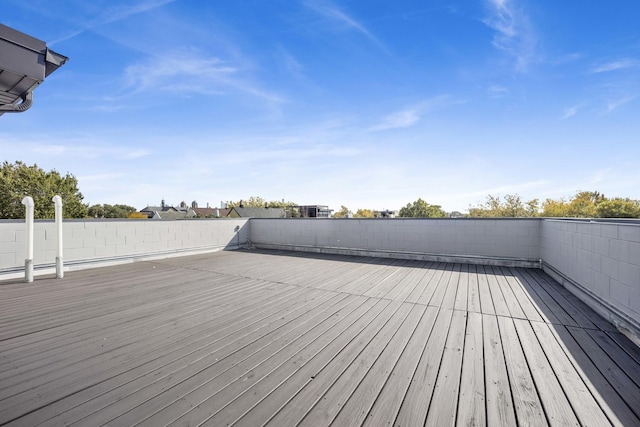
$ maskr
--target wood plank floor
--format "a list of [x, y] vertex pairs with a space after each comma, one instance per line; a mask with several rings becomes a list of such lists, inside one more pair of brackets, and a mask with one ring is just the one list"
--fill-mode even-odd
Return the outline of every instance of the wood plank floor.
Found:
[[233, 251], [71, 272], [62, 280], [39, 278], [32, 284], [0, 281], [0, 425], [31, 426], [135, 426], [184, 425], [293, 426], [551, 425], [640, 426], [640, 351], [627, 338], [539, 270], [472, 265], [263, 251]]

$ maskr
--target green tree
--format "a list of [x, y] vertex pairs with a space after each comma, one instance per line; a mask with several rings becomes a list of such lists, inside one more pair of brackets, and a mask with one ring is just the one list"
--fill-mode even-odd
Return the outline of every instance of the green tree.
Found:
[[399, 212], [399, 217], [431, 218], [441, 218], [446, 217], [446, 213], [441, 209], [441, 206], [437, 205], [431, 205], [420, 198], [412, 203], [408, 203], [405, 207], [401, 208]]
[[64, 176], [55, 170], [47, 172], [35, 165], [29, 166], [19, 160], [14, 164], [5, 161], [0, 168], [0, 218], [6, 218], [15, 219], [24, 218], [25, 208], [21, 201], [26, 196], [31, 196], [34, 201], [34, 218], [39, 219], [53, 218], [55, 214], [52, 199], [56, 194], [61, 196], [63, 203], [63, 217], [68, 218], [83, 218], [87, 216], [87, 205], [82, 203], [83, 195], [78, 189], [78, 183], [76, 178], [68, 173]]
[[569, 203], [563, 199], [556, 200], [547, 198], [542, 204], [542, 212], [541, 216], [546, 217], [569, 217]]
[[581, 191], [576, 194], [569, 204], [568, 213], [570, 217], [589, 218], [594, 218], [598, 216], [597, 205], [607, 199], [604, 195], [596, 191]]
[[89, 207], [88, 208], [88, 216], [94, 218], [103, 218], [105, 217], [105, 213], [103, 205], [99, 204], [97, 204]]
[[333, 217], [336, 218], [344, 218], [348, 217], [351, 212], [349, 210], [347, 206], [342, 205], [339, 211], [334, 212]]
[[534, 199], [524, 202], [520, 196], [516, 194], [511, 195], [507, 194], [502, 201], [499, 196], [488, 195], [485, 203], [469, 209], [469, 217], [534, 217], [539, 215], [539, 199]]
[[128, 218], [130, 214], [136, 212], [135, 208], [127, 205], [119, 204], [114, 205], [106, 204], [96, 204], [98, 205], [93, 205], [88, 208], [88, 216], [96, 218]]
[[599, 202], [596, 208], [597, 216], [601, 218], [640, 218], [640, 201], [627, 198], [612, 198], [614, 199], [609, 199]]
[[281, 200], [280, 201], [276, 200], [270, 201], [258, 196], [252, 196], [245, 200], [244, 199], [237, 201], [227, 201], [226, 203], [229, 208], [238, 207], [242, 204], [246, 207], [258, 208], [260, 207], [279, 208], [286, 209], [292, 206], [298, 206], [298, 204], [294, 202]]
[[374, 214], [373, 210], [369, 209], [358, 209], [356, 213], [354, 215], [355, 218], [374, 218]]

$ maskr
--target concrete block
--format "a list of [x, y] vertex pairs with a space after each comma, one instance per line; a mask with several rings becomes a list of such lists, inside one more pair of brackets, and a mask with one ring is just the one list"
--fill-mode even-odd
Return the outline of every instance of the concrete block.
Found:
[[[594, 228], [590, 227], [594, 224], [588, 223], [582, 223], [582, 222], [577, 224], [577, 228], [576, 232], [580, 234], [588, 234], [595, 235], [597, 234], [593, 233]], [[598, 228], [598, 232], [597, 235], [600, 235], [599, 230]]]
[[157, 241], [151, 243], [152, 247], [152, 250], [155, 252], [167, 250], [167, 241]]
[[[95, 248], [85, 248], [79, 247], [81, 248], [73, 247], [75, 248], [65, 249], [64, 254], [64, 259], [67, 261], [79, 261], [84, 260], [91, 259], [95, 258]], [[50, 262], [54, 262], [55, 260], [50, 260]]]
[[95, 237], [95, 229], [91, 228], [74, 228], [73, 230], [72, 228], [71, 238], [76, 239], [81, 239], [89, 237]]
[[63, 222], [63, 228], [66, 229], [72, 230], [77, 229], [84, 229], [85, 227], [85, 221], [71, 220], [67, 220]]
[[590, 252], [581, 249], [577, 249], [577, 257], [578, 263], [582, 266], [586, 268], [588, 268], [590, 263]]
[[117, 245], [116, 248], [116, 255], [120, 256], [124, 256], [131, 255], [135, 253], [133, 245], [126, 244], [124, 245]]
[[615, 224], [601, 224], [601, 236], [607, 238], [618, 239], [618, 232], [619, 226]]
[[15, 242], [16, 240], [16, 234], [17, 234], [15, 230], [0, 230], [0, 243], [4, 244], [6, 242]]
[[579, 247], [583, 249], [592, 252], [596, 252], [597, 239], [602, 239], [602, 237], [598, 237], [589, 235], [579, 234], [574, 235], [579, 238]]
[[177, 240], [173, 241], [167, 241], [167, 249], [172, 250], [182, 249], [183, 245], [181, 241]]
[[140, 236], [148, 235], [153, 233], [153, 228], [156, 226], [153, 224], [146, 222], [145, 221], [144, 226], [140, 227], [139, 226], [134, 228], [134, 234]]
[[613, 279], [614, 280], [618, 280], [618, 263], [620, 262], [609, 257], [602, 257], [601, 262], [601, 273]]
[[587, 249], [602, 256], [608, 257], [610, 254], [610, 239], [603, 237], [598, 237], [584, 236], [594, 240], [595, 244], [591, 248]]
[[93, 237], [88, 237], [84, 239], [83, 238], [82, 244], [84, 248], [96, 248], [106, 246], [106, 237], [101, 238]]
[[119, 236], [115, 235], [117, 236], [106, 236], [104, 237], [105, 241], [105, 245], [109, 246], [124, 245], [126, 244], [126, 237], [124, 236]]
[[64, 239], [63, 242], [63, 248], [65, 252], [68, 250], [75, 249], [79, 249], [84, 247], [82, 239], [74, 239], [70, 238], [68, 239]]
[[110, 224], [116, 223], [117, 224], [116, 222], [100, 220], [92, 220], [90, 219], [85, 221], [84, 222], [83, 224], [85, 229], [90, 229], [94, 230], [94, 234], [96, 229], [100, 229], [107, 228], [111, 225]]
[[629, 259], [630, 263], [636, 265], [636, 266], [640, 266], [640, 242], [629, 242]]
[[134, 253], [139, 254], [141, 254], [152, 251], [152, 245], [149, 243], [142, 242], [138, 242], [134, 244]]
[[96, 229], [95, 230], [95, 237], [113, 237], [117, 236], [117, 228], [115, 227], [101, 227]]
[[601, 272], [602, 268], [602, 257], [599, 255], [592, 252], [588, 252], [589, 254], [589, 261], [588, 268], [590, 268], [598, 272]]
[[56, 252], [55, 250], [44, 250], [40, 251], [34, 252], [34, 264], [52, 264], [55, 262]]
[[35, 228], [34, 226], [34, 231], [33, 236], [34, 240], [34, 244], [37, 244], [37, 242], [44, 241], [46, 238], [46, 232], [44, 228], [39, 228], [41, 227]]
[[506, 227], [502, 226], [500, 224], [494, 227], [485, 227], [485, 234], [491, 236], [502, 236], [507, 235], [507, 231]]
[[24, 263], [24, 260], [18, 261], [16, 252], [11, 252], [13, 253], [0, 253], [0, 269], [3, 268], [8, 268], [17, 267]]
[[[45, 239], [40, 241], [34, 242], [34, 249], [41, 250], [56, 250], [57, 248], [57, 241], [54, 237], [54, 239]], [[63, 244], [64, 246], [64, 242], [63, 240]]]
[[640, 287], [640, 267], [635, 265], [624, 262], [619, 262], [619, 281], [633, 287]]
[[611, 257], [623, 262], [629, 262], [629, 255], [630, 253], [629, 242], [624, 240], [619, 240], [610, 240], [610, 255]]
[[116, 232], [117, 236], [131, 236], [136, 235], [136, 228], [132, 225], [124, 224], [120, 227], [116, 227]]
[[95, 248], [95, 253], [96, 257], [103, 258], [113, 257], [117, 255], [116, 245], [106, 245], [104, 246], [100, 246]]
[[617, 281], [611, 279], [610, 286], [610, 297], [612, 301], [625, 308], [630, 306], [630, 289], [627, 285]]
[[630, 225], [620, 225], [618, 232], [620, 239], [629, 241], [634, 242], [640, 242], [640, 225], [634, 225], [628, 224]]
[[637, 317], [635, 318], [640, 318], [640, 287], [636, 287], [634, 288], [630, 288], [629, 295], [629, 309], [633, 311], [636, 315]]

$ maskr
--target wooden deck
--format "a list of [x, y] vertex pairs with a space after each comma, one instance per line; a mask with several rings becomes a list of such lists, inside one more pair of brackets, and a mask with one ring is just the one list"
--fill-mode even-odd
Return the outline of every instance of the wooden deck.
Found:
[[175, 425], [307, 426], [536, 425], [640, 425], [640, 349], [539, 270], [260, 251], [233, 251], [73, 272], [61, 280], [39, 278], [32, 284], [0, 281], [0, 425], [146, 426]]

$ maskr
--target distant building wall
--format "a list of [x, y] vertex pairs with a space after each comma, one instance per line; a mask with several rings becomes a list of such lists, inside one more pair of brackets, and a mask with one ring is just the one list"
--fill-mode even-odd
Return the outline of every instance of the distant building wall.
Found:
[[618, 326], [628, 330], [640, 338], [640, 224], [632, 222], [598, 222], [544, 219], [541, 230], [541, 256], [544, 270], [606, 318]]
[[[63, 259], [66, 266], [83, 263], [100, 261], [105, 262], [144, 257], [163, 256], [218, 250], [226, 248], [236, 248], [245, 244], [249, 236], [248, 227], [248, 219], [198, 220], [155, 221], [141, 220], [66, 220], [63, 224]], [[24, 268], [25, 221], [0, 221], [0, 273]], [[56, 245], [55, 225], [53, 221], [36, 221], [34, 225], [34, 266], [36, 270], [55, 265]]]
[[399, 258], [482, 263], [491, 263], [507, 265], [540, 266], [539, 235], [540, 219], [418, 219], [410, 218], [388, 220], [372, 219], [297, 219], [277, 220], [253, 218], [251, 223], [250, 242], [256, 247], [330, 253], [376, 256]]

